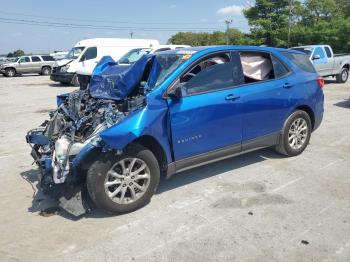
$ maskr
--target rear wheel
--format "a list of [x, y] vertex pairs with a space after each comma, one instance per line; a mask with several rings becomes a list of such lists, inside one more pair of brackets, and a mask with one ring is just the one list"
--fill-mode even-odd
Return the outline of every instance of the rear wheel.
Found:
[[288, 118], [285, 123], [283, 129], [280, 139], [279, 143], [276, 147], [276, 151], [282, 154], [289, 156], [295, 156], [300, 154], [304, 151], [308, 144], [311, 136], [312, 126], [310, 117], [306, 111], [298, 110], [291, 114]]
[[80, 85], [79, 82], [77, 74], [74, 74], [74, 75], [71, 82], [73, 86], [79, 86]]
[[97, 207], [109, 213], [118, 214], [133, 211], [140, 208], [148, 203], [153, 195], [159, 183], [160, 174], [158, 162], [152, 152], [140, 145], [135, 144], [128, 147], [123, 155], [117, 155], [112, 153], [103, 155], [96, 161], [92, 165], [88, 171], [87, 178], [87, 185], [90, 196]]
[[51, 73], [51, 68], [49, 67], [43, 67], [41, 71], [41, 74], [44, 75], [50, 75]]
[[12, 68], [7, 68], [5, 71], [5, 76], [10, 77], [14, 77], [16, 74], [16, 70]]
[[343, 68], [341, 72], [341, 73], [336, 76], [336, 81], [339, 83], [346, 83], [348, 79], [349, 75], [349, 70], [347, 68]]

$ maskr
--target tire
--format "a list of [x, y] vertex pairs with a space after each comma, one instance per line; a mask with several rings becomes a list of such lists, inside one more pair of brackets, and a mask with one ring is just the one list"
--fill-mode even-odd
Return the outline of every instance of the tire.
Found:
[[8, 77], [12, 77], [16, 76], [16, 70], [13, 68], [7, 68], [5, 71], [5, 76]]
[[[113, 153], [106, 153], [100, 156], [90, 167], [87, 174], [87, 186], [90, 197], [96, 206], [100, 209], [108, 213], [115, 214], [119, 214], [134, 211], [146, 205], [150, 200], [156, 190], [159, 183], [160, 175], [160, 171], [158, 161], [151, 151], [141, 145], [135, 144], [131, 144], [122, 155], [117, 155]], [[125, 172], [122, 172], [123, 169], [121, 163], [123, 162], [125, 167], [130, 167], [133, 159], [137, 159], [131, 170], [124, 168]], [[142, 168], [143, 164], [147, 165], [142, 171], [135, 175], [131, 171], [135, 171]], [[146, 179], [137, 179], [138, 176], [149, 177]], [[136, 180], [138, 186], [145, 190], [139, 190], [136, 186], [135, 182]], [[133, 187], [134, 195], [132, 195], [132, 189]], [[112, 184], [107, 187], [106, 184]], [[112, 196], [117, 191], [116, 195]], [[124, 197], [122, 197], [124, 191]]]
[[71, 84], [74, 86], [79, 86], [80, 85], [79, 82], [77, 74], [74, 74], [73, 78], [72, 79]]
[[47, 67], [43, 67], [41, 71], [41, 75], [50, 75], [51, 73], [51, 68], [46, 66]]
[[345, 68], [343, 68], [340, 74], [336, 75], [336, 81], [339, 83], [346, 83], [348, 79], [349, 75], [349, 69]]
[[[308, 144], [310, 139], [312, 130], [312, 126], [310, 116], [306, 112], [301, 110], [297, 110], [289, 116], [284, 125], [280, 138], [279, 142], [274, 149], [279, 153], [288, 156], [295, 156], [300, 154], [304, 151]], [[306, 134], [304, 130], [297, 133], [294, 130], [295, 126], [298, 130], [298, 119], [300, 124], [299, 129], [302, 130], [306, 126]], [[292, 144], [294, 140], [294, 146]]]

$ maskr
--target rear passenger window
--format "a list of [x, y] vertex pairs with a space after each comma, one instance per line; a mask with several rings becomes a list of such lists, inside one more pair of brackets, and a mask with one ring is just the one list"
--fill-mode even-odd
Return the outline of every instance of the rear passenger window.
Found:
[[281, 53], [286, 57], [293, 63], [298, 66], [298, 67], [304, 71], [314, 73], [316, 72], [314, 67], [310, 61], [309, 58], [309, 56], [305, 54], [294, 53], [286, 51], [282, 51]]
[[271, 60], [270, 54], [262, 52], [247, 51], [245, 52], [240, 52], [240, 58], [242, 65], [244, 78], [246, 83], [250, 83], [273, 79], [275, 78], [273, 67]]
[[80, 61], [83, 61], [93, 59], [97, 57], [97, 48], [95, 47], [89, 47], [91, 48], [87, 48], [87, 49], [83, 55]]
[[32, 61], [33, 62], [41, 62], [40, 58], [37, 56], [33, 56], [31, 57]]
[[328, 58], [331, 58], [332, 56], [329, 46], [328, 48], [326, 45], [325, 50]]
[[288, 74], [289, 72], [289, 71], [285, 65], [278, 59], [276, 57], [272, 56], [271, 59], [273, 65], [274, 73], [275, 78], [280, 78]]
[[55, 59], [51, 56], [41, 56], [44, 61], [55, 61]]
[[225, 88], [234, 86], [233, 75], [233, 67], [230, 61], [230, 57], [229, 53], [221, 53], [203, 59], [194, 65], [189, 71], [185, 73], [181, 79], [181, 82], [186, 82], [185, 86], [187, 94], [191, 95], [193, 94], [206, 92]]

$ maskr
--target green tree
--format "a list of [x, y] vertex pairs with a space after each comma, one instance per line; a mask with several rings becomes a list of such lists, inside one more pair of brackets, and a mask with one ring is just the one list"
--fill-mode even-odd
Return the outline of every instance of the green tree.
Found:
[[[185, 44], [193, 46], [216, 45], [226, 45], [226, 33], [219, 31], [215, 31], [211, 33], [201, 33], [185, 32], [181, 32], [177, 33], [169, 38], [168, 43], [171, 44]], [[229, 45], [241, 45], [247, 43], [247, 36], [238, 30], [232, 28], [228, 31], [229, 39]]]
[[12, 58], [10, 57], [14, 57], [14, 54], [11, 52], [7, 54], [7, 57]]
[[244, 14], [247, 19], [251, 28], [250, 32], [251, 32], [250, 38], [258, 45], [277, 46], [287, 46], [288, 25], [289, 11], [288, 5], [290, 1], [286, 0], [256, 0], [255, 5], [248, 9], [244, 10]]
[[19, 49], [15, 51], [14, 51], [13, 55], [16, 57], [22, 56], [25, 55], [24, 51]]

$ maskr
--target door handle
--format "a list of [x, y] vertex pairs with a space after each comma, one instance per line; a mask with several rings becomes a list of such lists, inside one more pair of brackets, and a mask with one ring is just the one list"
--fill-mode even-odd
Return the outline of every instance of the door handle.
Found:
[[232, 94], [230, 94], [226, 96], [225, 100], [232, 101], [233, 101], [240, 98], [240, 96]]
[[283, 86], [283, 88], [289, 89], [289, 88], [293, 87], [293, 85], [289, 83], [285, 83]]

